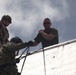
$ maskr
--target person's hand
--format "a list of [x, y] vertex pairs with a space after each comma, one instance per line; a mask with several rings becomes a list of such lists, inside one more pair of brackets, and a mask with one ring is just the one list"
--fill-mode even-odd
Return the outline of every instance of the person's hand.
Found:
[[25, 44], [28, 46], [32, 46], [33, 44], [33, 42], [31, 41], [29, 41]]
[[44, 32], [41, 28], [41, 30], [39, 30], [39, 33], [43, 33]]

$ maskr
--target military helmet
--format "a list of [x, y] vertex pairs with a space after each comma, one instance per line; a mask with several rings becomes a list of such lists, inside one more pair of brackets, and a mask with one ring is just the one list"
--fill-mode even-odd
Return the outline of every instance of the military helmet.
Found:
[[23, 41], [18, 37], [17, 36], [13, 37], [10, 41], [16, 43], [21, 43]]
[[8, 15], [3, 15], [1, 20], [3, 20], [1, 21], [5, 20], [9, 22], [12, 23], [12, 18]]

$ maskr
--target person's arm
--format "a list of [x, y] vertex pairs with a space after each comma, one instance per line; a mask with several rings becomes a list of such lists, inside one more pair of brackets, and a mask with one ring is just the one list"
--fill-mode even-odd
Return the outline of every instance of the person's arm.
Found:
[[11, 43], [13, 44], [4, 45], [3, 48], [4, 46], [7, 50], [12, 51], [18, 51], [26, 47], [26, 44], [24, 43], [17, 43], [19, 44]]
[[39, 32], [35, 38], [34, 37], [34, 42], [30, 40], [30, 41], [27, 42], [27, 45], [30, 46], [37, 46], [41, 41], [41, 34]]
[[18, 51], [26, 47], [26, 44], [24, 43], [19, 43], [13, 46], [12, 47], [13, 50]]
[[47, 40], [51, 40], [56, 37], [55, 35], [51, 33], [49, 34], [46, 33], [42, 30], [39, 31], [39, 32], [42, 36], [44, 38]]
[[32, 46], [37, 46], [39, 43], [35, 41], [34, 41]]
[[35, 41], [34, 42], [30, 40], [31, 41], [29, 41], [25, 44], [28, 46], [37, 46], [39, 43]]

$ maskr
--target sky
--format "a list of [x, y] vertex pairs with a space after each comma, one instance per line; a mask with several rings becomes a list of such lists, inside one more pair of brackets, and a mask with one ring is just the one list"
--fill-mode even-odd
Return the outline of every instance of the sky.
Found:
[[[52, 22], [52, 28], [54, 28], [58, 29], [59, 35], [59, 43], [61, 43], [69, 40], [76, 39], [76, 32], [75, 34], [76, 28], [76, 20], [75, 22], [76, 18], [76, 0], [0, 0], [0, 18], [4, 15], [10, 15], [12, 18], [12, 24], [9, 25], [9, 27], [7, 27], [9, 32], [9, 39], [15, 36], [19, 36], [24, 42], [27, 42], [31, 40], [33, 41], [36, 36], [38, 33], [40, 29], [44, 29], [43, 24], [43, 22], [44, 18], [49, 17]], [[41, 48], [42, 47], [40, 43], [38, 46], [34, 47], [33, 47], [29, 50], [33, 51], [31, 50], [37, 50]]]

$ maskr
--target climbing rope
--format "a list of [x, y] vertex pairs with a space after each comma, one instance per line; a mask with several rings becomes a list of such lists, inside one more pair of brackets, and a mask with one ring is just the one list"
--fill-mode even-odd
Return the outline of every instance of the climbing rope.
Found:
[[22, 73], [25, 62], [26, 58], [29, 53], [29, 51], [30, 47], [28, 45], [26, 48], [18, 58], [16, 58], [16, 62], [19, 63], [19, 62], [23, 57], [22, 56], [25, 52], [26, 50], [26, 55], [24, 56], [24, 60], [21, 68], [21, 72], [18, 74], [21, 75], [21, 73]]
[[43, 58], [44, 70], [44, 74], [46, 75], [46, 67], [45, 56], [44, 48], [42, 48], [43, 54]]
[[21, 73], [22, 73], [25, 62], [26, 58], [28, 54], [29, 50], [30, 47], [27, 47], [27, 50], [26, 55], [24, 59], [23, 64], [21, 69]]

